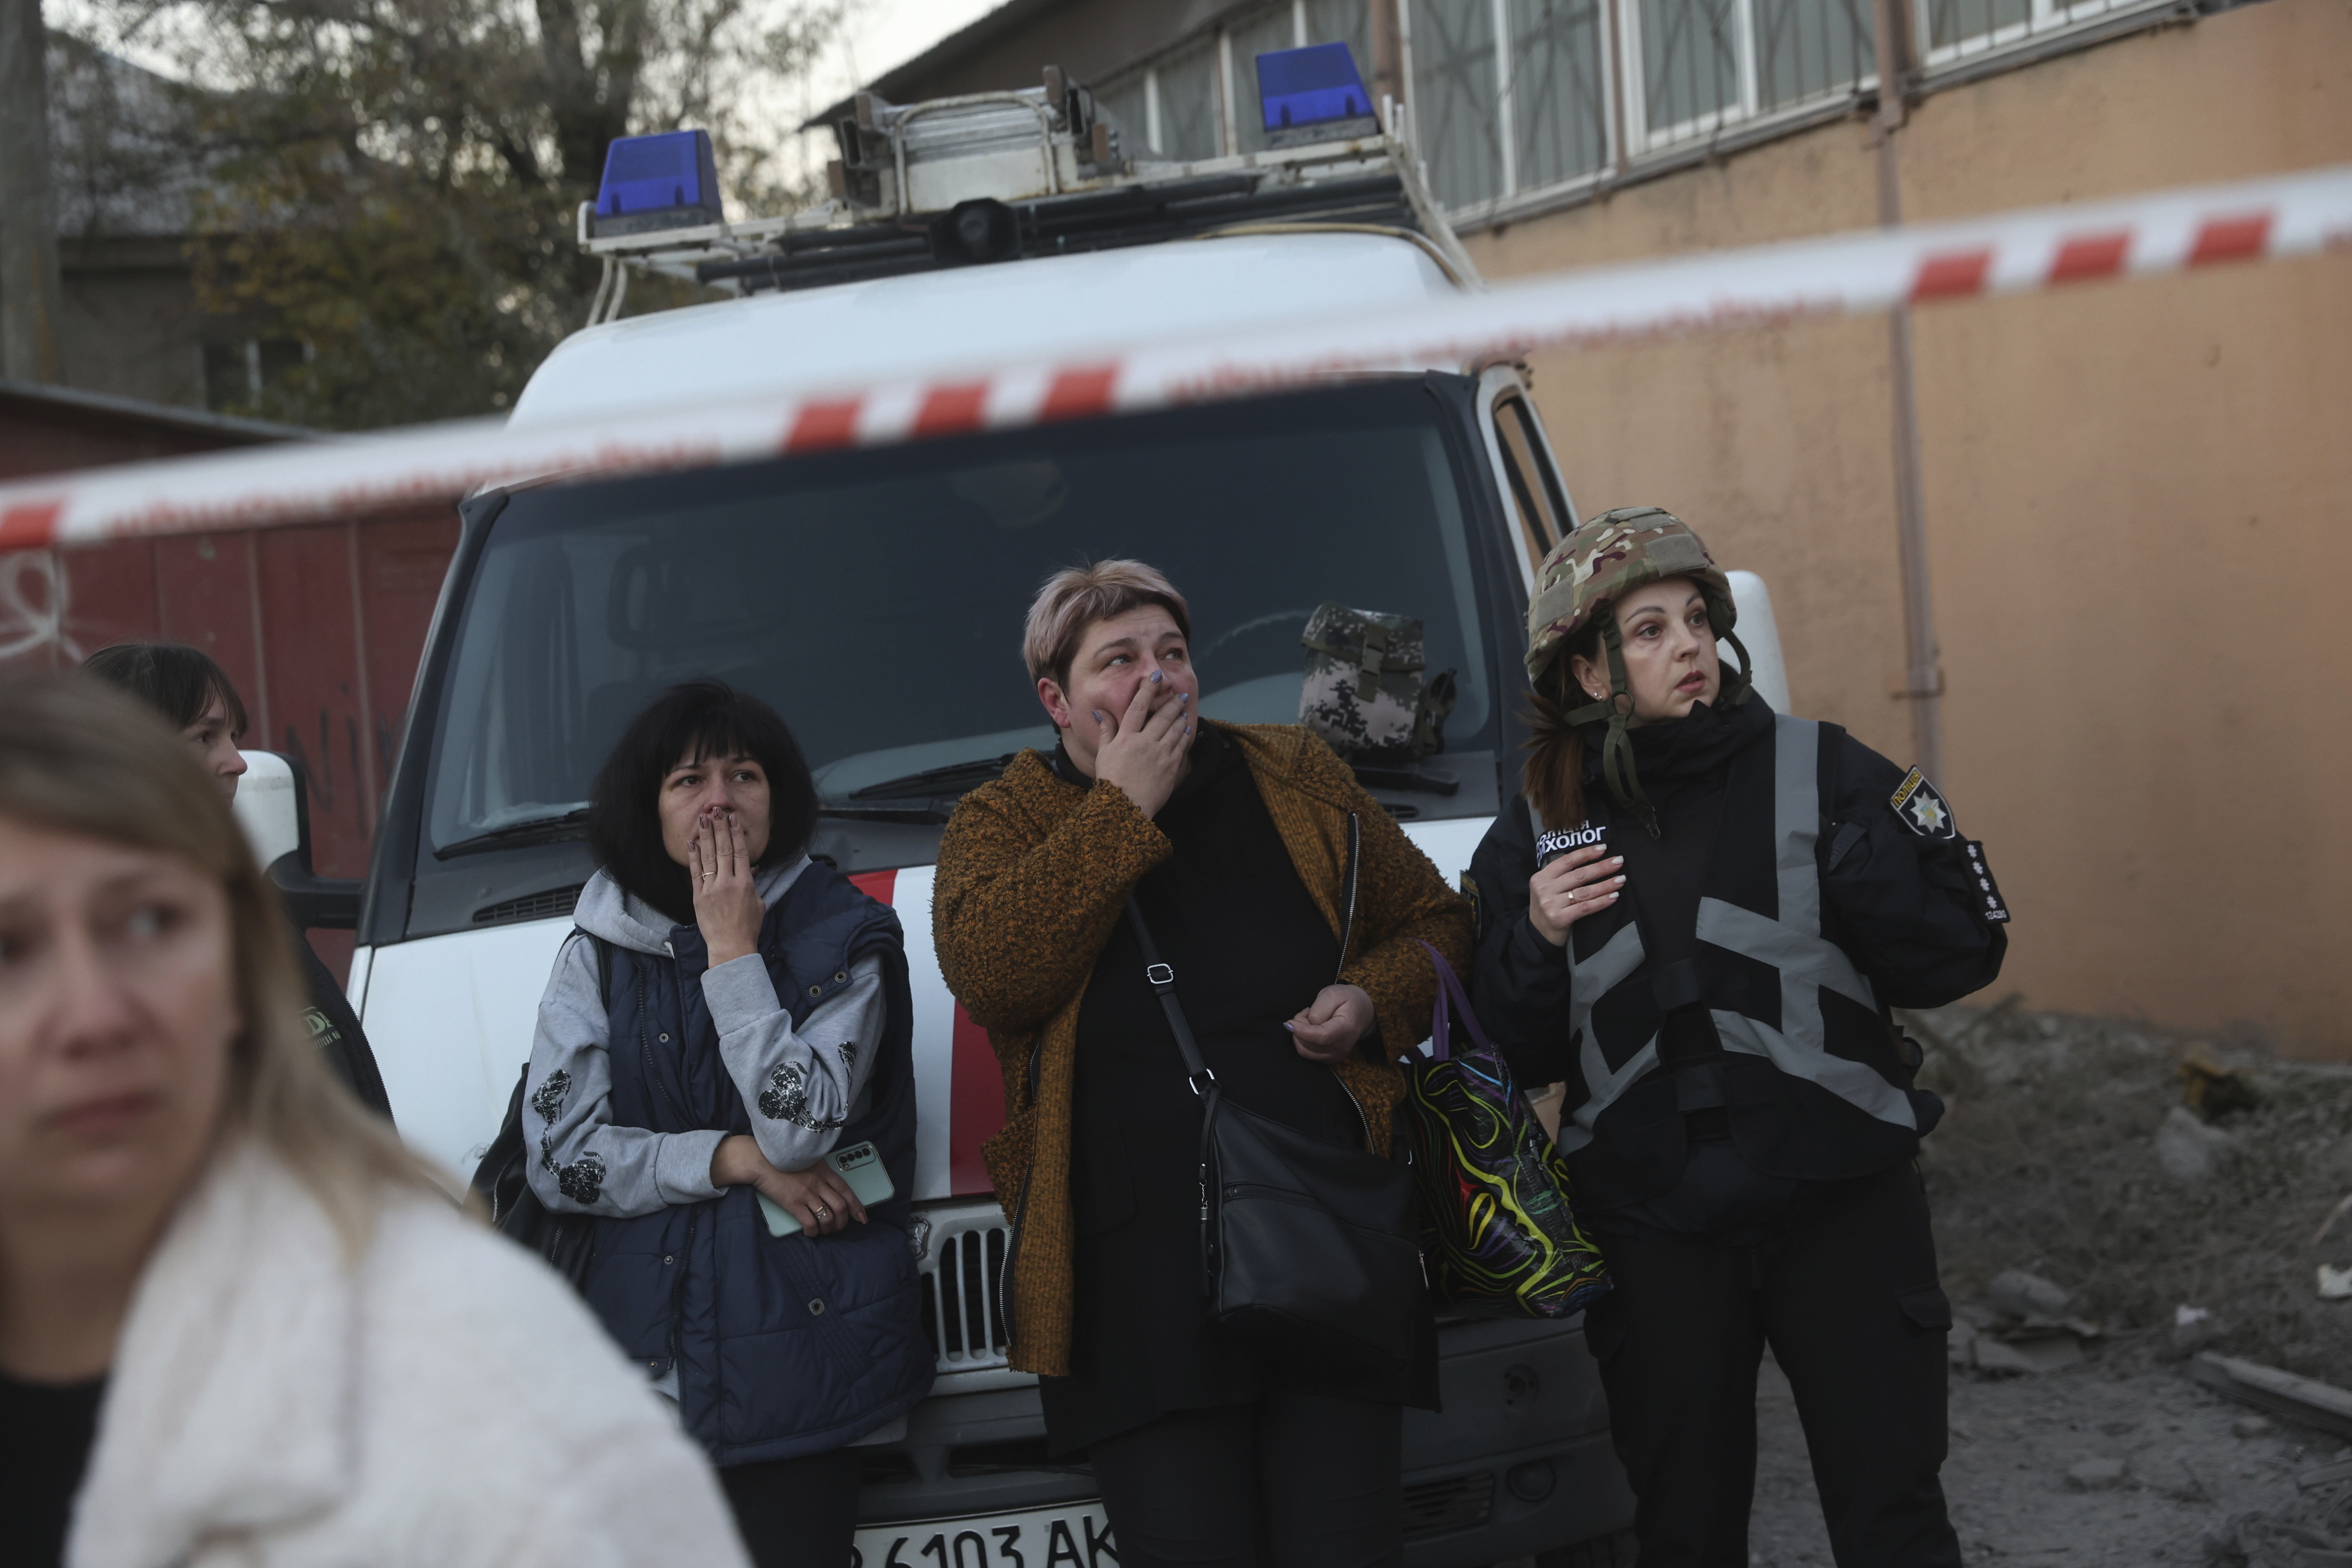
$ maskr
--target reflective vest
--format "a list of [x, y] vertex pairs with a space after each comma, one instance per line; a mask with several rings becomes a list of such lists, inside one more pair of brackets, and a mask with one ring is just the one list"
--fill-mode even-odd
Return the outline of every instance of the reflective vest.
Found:
[[1693, 1112], [1720, 1112], [1742, 1157], [1767, 1175], [1830, 1180], [1865, 1173], [1910, 1157], [1941, 1110], [1934, 1096], [1913, 1092], [1900, 1042], [1865, 975], [1824, 931], [1817, 842], [1831, 805], [1823, 790], [1822, 758], [1843, 732], [1811, 721], [1776, 715], [1772, 732], [1734, 758], [1698, 906], [1694, 956], [1668, 965], [1652, 961], [1639, 927], [1639, 847], [1620, 842], [1634, 896], [1572, 926], [1566, 956], [1571, 971], [1571, 1040], [1578, 1078], [1569, 1084], [1559, 1138], [1581, 1197], [1601, 1208], [1642, 1201], [1668, 1190], [1681, 1178]]

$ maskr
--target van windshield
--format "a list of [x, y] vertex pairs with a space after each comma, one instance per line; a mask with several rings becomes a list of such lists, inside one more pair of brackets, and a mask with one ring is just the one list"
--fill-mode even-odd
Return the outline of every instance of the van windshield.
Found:
[[597, 768], [628, 721], [670, 684], [714, 675], [773, 704], [796, 733], [827, 807], [843, 816], [910, 816], [977, 785], [1005, 755], [1054, 739], [1019, 653], [1024, 620], [1037, 586], [1054, 570], [1089, 560], [1133, 556], [1160, 568], [1188, 597], [1206, 716], [1241, 723], [1297, 721], [1306, 620], [1323, 601], [1421, 618], [1430, 671], [1456, 670], [1459, 700], [1445, 729], [1450, 751], [1493, 747], [1493, 699], [1474, 578], [1465, 484], [1444, 437], [1441, 404], [1420, 381], [1366, 382], [1297, 395], [608, 483], [519, 491], [496, 520], [468, 587], [436, 736], [425, 837], [438, 856], [575, 832]]

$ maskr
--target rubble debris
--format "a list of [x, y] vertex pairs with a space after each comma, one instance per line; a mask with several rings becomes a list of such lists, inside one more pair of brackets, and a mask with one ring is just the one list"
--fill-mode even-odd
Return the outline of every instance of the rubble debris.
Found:
[[2345, 1552], [2335, 1540], [2302, 1524], [2257, 1511], [2238, 1514], [2224, 1523], [2206, 1528], [2200, 1546], [2210, 1561], [2232, 1564], [2254, 1564], [2269, 1568], [2352, 1568], [2352, 1553]]
[[2232, 1436], [2243, 1440], [2269, 1436], [2276, 1430], [2275, 1423], [2266, 1416], [2257, 1415], [2239, 1417], [2231, 1423]]
[[2341, 1461], [2300, 1474], [2297, 1479], [2297, 1488], [2306, 1490], [2352, 1479], [2352, 1461]]
[[2182, 1304], [2176, 1308], [2168, 1334], [2170, 1359], [2183, 1359], [2212, 1345], [2221, 1338], [2226, 1325], [2215, 1313], [2207, 1309]]
[[2047, 1279], [2023, 1270], [2011, 1269], [1997, 1275], [1987, 1289], [1987, 1299], [1998, 1310], [2021, 1319], [2063, 1320], [2074, 1301], [2074, 1293]]
[[2044, 1278], [2012, 1268], [1995, 1277], [1983, 1301], [1965, 1303], [1956, 1310], [1956, 1322], [1948, 1344], [1952, 1363], [1989, 1373], [2038, 1373], [2063, 1370], [2083, 1361], [2082, 1342], [2101, 1337], [2099, 1325], [2070, 1311], [2079, 1303], [2078, 1294]]
[[2177, 1067], [2184, 1104], [2202, 1121], [2210, 1123], [2236, 1111], [2250, 1110], [2261, 1104], [2261, 1095], [2242, 1072], [2216, 1066], [2199, 1053], [2191, 1053]]
[[2336, 1203], [2324, 1220], [2313, 1238], [2311, 1245], [2315, 1249], [2325, 1241], [2333, 1226], [2348, 1212], [2352, 1212], [2352, 1194]]
[[2338, 1300], [2352, 1299], [2352, 1268], [2338, 1269], [2322, 1263], [2316, 1268], [2318, 1295], [2324, 1300]]
[[2153, 1139], [2158, 1162], [2167, 1175], [2186, 1184], [2202, 1182], [2211, 1174], [2219, 1153], [2235, 1145], [2231, 1133], [2206, 1124], [2186, 1107], [2177, 1105], [2168, 1109]]
[[2126, 1466], [2123, 1460], [2101, 1458], [2083, 1460], [2070, 1467], [2067, 1472], [2068, 1486], [2079, 1490], [2111, 1489], [2122, 1487], [2126, 1481]]
[[2083, 1358], [2079, 1342], [2071, 1334], [2044, 1335], [2012, 1341], [2000, 1337], [1990, 1326], [1981, 1328], [1967, 1317], [1957, 1315], [1948, 1337], [1948, 1359], [1952, 1366], [1990, 1373], [2032, 1374], [2060, 1371], [2079, 1363]]
[[2205, 1351], [2193, 1357], [2189, 1369], [2192, 1378], [2229, 1397], [2268, 1414], [2341, 1436], [2352, 1437], [2352, 1393], [2278, 1369]]
[[[1920, 1011], [1926, 1022], [1985, 1068], [1986, 1088], [1958, 1101], [1922, 1150], [1939, 1257], [1957, 1312], [1983, 1299], [2000, 1272], [2023, 1268], [2079, 1293], [2084, 1304], [2070, 1309], [2097, 1321], [2105, 1337], [2084, 1345], [2115, 1373], [2213, 1349], [2352, 1388], [2352, 1301], [2324, 1300], [2315, 1288], [2316, 1265], [2352, 1266], [2352, 1205], [2347, 1205], [2320, 1246], [2312, 1245], [2322, 1220], [2352, 1189], [2352, 1062], [2311, 1065], [2216, 1049], [2210, 1035], [2171, 1034], [2137, 1020], [2073, 1018], [2058, 1041], [2042, 1039], [2034, 1015], [1957, 1006]], [[2162, 1172], [2150, 1138], [2181, 1098], [2177, 1064], [2198, 1048], [2258, 1083], [2262, 1103], [2227, 1120], [2230, 1145], [2202, 1180], [2179, 1181]], [[2176, 1328], [2176, 1309], [2186, 1303], [2210, 1312], [2210, 1321]], [[2000, 1338], [1990, 1317], [1976, 1325]]]

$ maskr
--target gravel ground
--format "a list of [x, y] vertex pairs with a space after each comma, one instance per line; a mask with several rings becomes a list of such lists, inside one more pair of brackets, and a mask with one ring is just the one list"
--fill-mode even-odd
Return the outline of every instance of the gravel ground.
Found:
[[[1948, 1008], [1908, 1020], [1928, 1054], [1920, 1080], [1947, 1098], [1947, 1121], [1926, 1142], [1923, 1158], [1947, 1289], [1961, 1317], [1989, 1330], [2016, 1321], [1993, 1312], [1986, 1293], [2003, 1270], [2028, 1270], [2074, 1293], [2066, 1315], [2097, 1326], [2077, 1365], [2024, 1375], [1954, 1367], [1946, 1489], [1967, 1564], [2009, 1562], [2057, 1568], [2171, 1563], [2258, 1568], [2351, 1563], [2352, 1480], [2301, 1488], [2298, 1479], [2352, 1455], [2342, 1440], [2286, 1423], [2267, 1423], [2186, 1377], [2183, 1356], [2200, 1345], [2352, 1389], [2352, 1301], [2320, 1298], [2315, 1266], [2352, 1264], [2352, 1212], [2322, 1227], [2352, 1191], [2352, 1066], [2276, 1060], [2252, 1034], [2177, 1035], [2129, 1021], [2032, 1015], [2006, 1004], [1988, 1009]], [[1787, 1381], [1768, 1358], [1759, 1389], [1759, 1464], [1750, 1554], [1756, 1568], [1832, 1563]], [[2189, 1126], [2184, 1063], [2218, 1068], [2230, 1081]], [[2210, 1313], [2187, 1344], [2173, 1331], [2182, 1306]]]
[[[2103, 1365], [2090, 1363], [2058, 1373], [1992, 1377], [1955, 1371], [1951, 1387], [1951, 1447], [1943, 1479], [1966, 1563], [2015, 1562], [2059, 1568], [2209, 1562], [2204, 1536], [2241, 1515], [2298, 1516], [2309, 1503], [2295, 1478], [2342, 1456], [2342, 1444], [2286, 1425], [2249, 1438], [2232, 1433], [2249, 1413], [2192, 1384], [2175, 1369], [2141, 1370], [2118, 1376]], [[1832, 1563], [1789, 1385], [1768, 1359], [1759, 1394], [1759, 1466], [1750, 1552], [1754, 1568], [1788, 1568]], [[2078, 1464], [2103, 1459], [2122, 1462], [2119, 1480], [2086, 1488], [2068, 1475]]]

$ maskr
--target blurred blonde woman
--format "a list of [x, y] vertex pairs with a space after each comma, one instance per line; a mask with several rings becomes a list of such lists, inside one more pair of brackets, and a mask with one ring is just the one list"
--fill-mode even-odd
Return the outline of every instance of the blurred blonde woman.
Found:
[[285, 923], [226, 806], [186, 747], [138, 703], [92, 682], [68, 679], [0, 683], [0, 1503], [16, 1562], [90, 1568], [324, 1564], [741, 1563], [741, 1552], [709, 1471], [561, 1280], [455, 1210], [383, 1123], [362, 1112], [310, 1047]]

